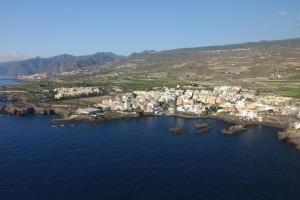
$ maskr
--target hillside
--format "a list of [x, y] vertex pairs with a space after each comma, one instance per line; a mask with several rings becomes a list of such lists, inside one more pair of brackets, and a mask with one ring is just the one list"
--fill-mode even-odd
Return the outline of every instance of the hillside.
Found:
[[[25, 73], [37, 73], [46, 72], [60, 72], [68, 70], [86, 69], [75, 72], [67, 73], [57, 73], [40, 78], [35, 79], [29, 78], [30, 85], [29, 89], [27, 84], [15, 89], [18, 91], [27, 91], [39, 99], [42, 95], [42, 91], [51, 91], [55, 88], [62, 87], [74, 87], [91, 86], [104, 88], [108, 91], [125, 91], [144, 90], [163, 86], [167, 87], [188, 86], [204, 88], [211, 88], [215, 86], [225, 85], [240, 86], [246, 89], [255, 90], [259, 93], [266, 94], [275, 94], [300, 99], [300, 39], [289, 39], [291, 40], [270, 41], [266, 41], [220, 46], [193, 48], [177, 49], [157, 52], [155, 51], [146, 51], [139, 53], [135, 53], [127, 57], [118, 56], [111, 54], [112, 59], [108, 59], [102, 54], [97, 54], [90, 56], [82, 56], [76, 57], [68, 55], [62, 55], [51, 58], [45, 59], [38, 58], [20, 62], [15, 62], [23, 67], [13, 68], [21, 71], [10, 71], [16, 74]], [[76, 104], [79, 102], [72, 102]]]
[[275, 80], [283, 82], [291, 77], [293, 81], [297, 81], [300, 76], [300, 39], [295, 39], [272, 41], [263, 41], [229, 45], [178, 49], [162, 51], [146, 51], [139, 53], [134, 53], [127, 57], [118, 56], [112, 53], [98, 53], [93, 55], [81, 56], [61, 55], [49, 58], [37, 58], [16, 62], [0, 63], [0, 74], [13, 75], [44, 73], [53, 73], [77, 70], [82, 69], [88, 69], [83, 73], [79, 72], [75, 77], [68, 77], [71, 79], [78, 80], [84, 77], [85, 80], [93, 79], [93, 81], [97, 81], [94, 76], [89, 77], [90, 74], [103, 75], [107, 73], [118, 74], [128, 78], [129, 77], [174, 78], [183, 80], [206, 81], [223, 81], [227, 83], [238, 84], [243, 84], [240, 82], [252, 83], [254, 79]]
[[80, 56], [74, 56], [66, 54], [56, 56], [48, 58], [42, 58], [38, 57], [26, 60], [20, 61], [0, 63], [0, 74], [3, 75], [15, 76], [20, 75], [27, 75], [39, 73], [55, 73], [81, 69], [86, 68], [98, 67], [104, 64], [110, 63], [122, 58], [122, 56], [119, 56], [112, 53], [100, 52], [92, 55]]
[[149, 73], [164, 74], [168, 76], [185, 77], [194, 77], [198, 79], [205, 77], [215, 77], [237, 75], [240, 77], [268, 77], [274, 75], [287, 76], [294, 73], [300, 73], [300, 39], [288, 39], [290, 40], [264, 41], [229, 45], [194, 48], [189, 48], [170, 50], [157, 52], [153, 51], [147, 51], [140, 53], [135, 53], [131, 55], [126, 59], [120, 61], [113, 64], [113, 68], [119, 71], [128, 72], [147, 72]]

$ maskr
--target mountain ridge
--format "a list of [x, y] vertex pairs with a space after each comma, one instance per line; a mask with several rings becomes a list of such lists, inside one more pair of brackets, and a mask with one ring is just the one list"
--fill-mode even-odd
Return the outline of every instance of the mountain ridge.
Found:
[[114, 62], [125, 57], [123, 56], [117, 55], [110, 52], [97, 52], [97, 53], [90, 55], [75, 56], [67, 54], [62, 54], [47, 58], [36, 57], [20, 61], [16, 61], [4, 62], [0, 63], [0, 73], [3, 75], [13, 76], [24, 75], [29, 75], [39, 73], [58, 73], [72, 70], [76, 70], [84, 68], [89, 68], [97, 66], [100, 66], [105, 64]]
[[281, 70], [292, 70], [298, 73], [299, 68], [298, 61], [300, 62], [299, 51], [300, 53], [300, 38], [291, 38], [293, 39], [249, 42], [232, 44], [173, 49], [160, 51], [147, 50], [137, 53], [133, 53], [126, 57], [114, 54], [110, 52], [98, 52], [95, 54], [89, 55], [75, 56], [67, 54], [62, 54], [48, 58], [42, 58], [38, 57], [20, 61], [15, 61], [0, 63], [0, 75], [28, 75], [38, 73], [56, 73], [84, 69], [92, 69], [96, 68], [100, 69], [105, 66], [109, 66], [111, 70], [127, 72], [162, 72], [175, 75], [205, 75], [225, 73], [254, 74], [258, 72], [262, 72], [266, 75]]

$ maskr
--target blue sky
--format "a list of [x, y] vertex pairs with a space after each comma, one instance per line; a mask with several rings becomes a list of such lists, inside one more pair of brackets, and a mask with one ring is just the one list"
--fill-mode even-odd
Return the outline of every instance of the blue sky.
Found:
[[91, 54], [100, 51], [109, 51], [124, 55], [149, 49], [160, 50], [187, 47], [194, 47], [263, 40], [269, 40], [300, 37], [300, 0], [164, 0], [75, 0], [28, 0], [24, 1], [18, 0], [0, 0], [0, 60], [20, 59], [27, 56], [39, 56], [46, 57], [64, 53], [76, 55]]

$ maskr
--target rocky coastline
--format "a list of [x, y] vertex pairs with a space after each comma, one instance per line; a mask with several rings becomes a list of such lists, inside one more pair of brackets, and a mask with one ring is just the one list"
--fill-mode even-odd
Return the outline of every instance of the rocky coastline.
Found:
[[60, 123], [83, 122], [102, 122], [106, 120], [129, 119], [134, 119], [143, 117], [156, 116], [163, 116], [168, 117], [173, 116], [182, 118], [187, 119], [204, 119], [211, 118], [221, 120], [226, 122], [232, 125], [242, 125], [247, 127], [264, 125], [265, 126], [269, 126], [279, 128], [278, 137], [280, 141], [289, 143], [296, 147], [300, 152], [300, 132], [290, 127], [289, 123], [294, 120], [291, 118], [287, 121], [282, 122], [278, 119], [269, 120], [265, 117], [263, 121], [249, 120], [245, 120], [233, 115], [229, 115], [221, 113], [215, 114], [210, 114], [196, 115], [188, 113], [175, 113], [171, 114], [167, 113], [161, 113], [157, 114], [153, 113], [133, 112], [105, 112], [100, 115], [95, 116], [83, 115], [78, 115], [67, 109], [61, 108], [54, 108], [45, 106], [27, 105], [21, 106], [17, 106], [12, 103], [8, 103], [10, 104], [5, 104], [0, 107], [0, 114], [5, 115], [17, 117], [22, 117], [30, 115], [37, 115], [41, 116], [50, 115], [56, 116], [57, 117], [50, 122], [55, 123]]
[[253, 125], [264, 125], [283, 129], [287, 129], [289, 124], [292, 119], [289, 121], [282, 122], [275, 118], [271, 120], [267, 120], [265, 117], [263, 121], [251, 120], [246, 120], [233, 115], [224, 114], [222, 113], [212, 114], [208, 114], [194, 115], [196, 114], [178, 112], [172, 113], [160, 113], [134, 112], [136, 111], [128, 112], [118, 112], [114, 111], [108, 112], [104, 112], [101, 114], [96, 116], [84, 115], [77, 114], [68, 109], [62, 108], [55, 108], [51, 107], [43, 106], [30, 105], [18, 106], [14, 104], [5, 104], [0, 107], [0, 114], [5, 115], [20, 117], [30, 115], [53, 115], [57, 117], [56, 121], [66, 122], [69, 121], [102, 121], [106, 119], [109, 120], [117, 119], [136, 118], [151, 116], [165, 116], [178, 117], [186, 119], [199, 119], [212, 118], [224, 121], [232, 124]]
[[53, 115], [57, 113], [54, 110], [50, 109], [45, 109], [37, 108], [33, 106], [19, 107], [20, 106], [7, 105], [3, 105], [0, 109], [0, 114], [12, 116], [19, 117], [30, 115], [35, 115], [33, 114], [40, 115]]
[[290, 127], [286, 129], [282, 131], [281, 130], [278, 134], [278, 137], [280, 141], [285, 142], [292, 145], [296, 147], [296, 149], [300, 151], [300, 131], [294, 129]]

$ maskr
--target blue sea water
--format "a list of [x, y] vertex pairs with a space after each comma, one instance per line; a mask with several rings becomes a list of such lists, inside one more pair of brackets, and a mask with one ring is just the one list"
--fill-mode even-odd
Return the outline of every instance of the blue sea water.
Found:
[[[108, 121], [97, 124], [85, 123], [52, 127], [49, 117], [36, 117], [12, 118], [1, 116], [0, 121], [0, 200], [56, 200], [65, 199], [69, 200], [94, 199], [152, 199], [246, 199], [284, 199], [295, 200], [300, 198], [300, 153], [290, 146], [279, 142], [276, 135], [277, 129], [263, 126], [248, 130], [245, 134], [234, 136], [224, 136], [220, 130], [229, 124], [213, 119], [201, 120], [213, 124], [213, 130], [203, 134], [197, 134], [194, 129], [194, 125], [200, 120], [190, 120], [171, 117], [152, 117], [133, 120], [126, 120]], [[167, 130], [174, 125], [184, 125], [188, 130], [187, 135], [175, 136]]]
[[0, 75], [0, 86], [14, 85], [19, 83], [21, 82], [15, 79], [16, 78], [9, 77], [5, 77]]

